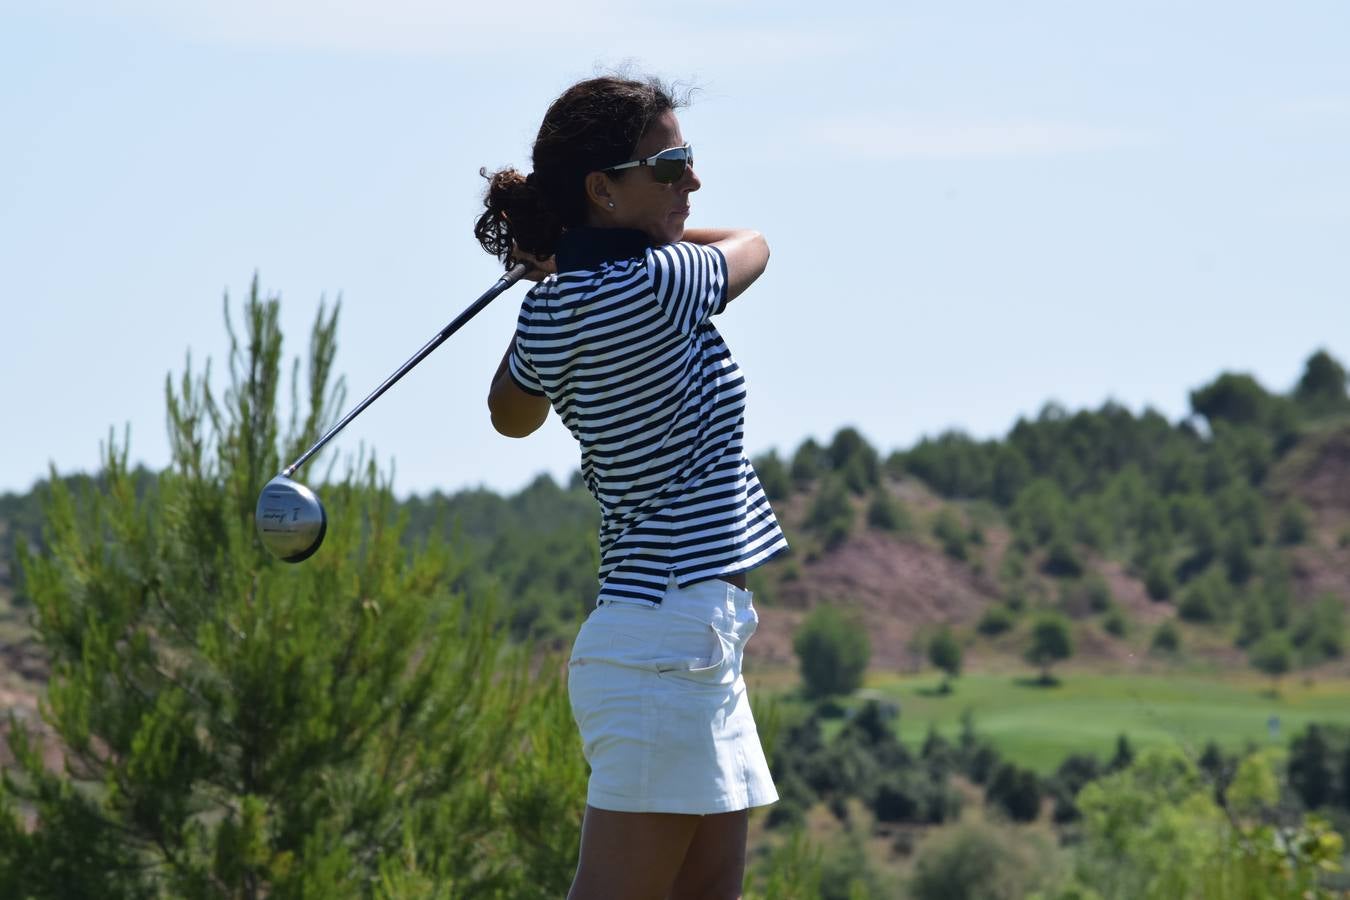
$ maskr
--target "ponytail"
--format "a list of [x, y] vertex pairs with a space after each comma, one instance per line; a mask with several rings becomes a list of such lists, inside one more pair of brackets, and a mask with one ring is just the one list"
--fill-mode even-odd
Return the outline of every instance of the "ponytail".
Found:
[[496, 256], [510, 267], [512, 263], [511, 254], [516, 247], [541, 258], [553, 257], [562, 231], [562, 223], [548, 208], [534, 176], [525, 176], [515, 169], [509, 167], [489, 174], [485, 168], [478, 173], [489, 182], [483, 203], [485, 210], [476, 221], [474, 235], [486, 252]]

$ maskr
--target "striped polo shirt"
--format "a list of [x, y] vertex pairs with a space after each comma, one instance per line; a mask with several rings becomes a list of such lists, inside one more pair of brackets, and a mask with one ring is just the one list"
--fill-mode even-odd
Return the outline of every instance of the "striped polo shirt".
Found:
[[743, 375], [711, 319], [727, 304], [727, 269], [724, 255], [714, 247], [683, 243], [653, 247], [643, 232], [626, 229], [573, 228], [563, 234], [556, 255], [558, 273], [543, 280], [524, 297], [508, 367], [513, 381], [530, 394], [545, 396], [580, 445], [582, 478], [602, 509], [599, 601], [643, 601], [659, 605], [671, 575], [679, 586], [753, 569], [788, 546], [743, 446], [746, 387]]

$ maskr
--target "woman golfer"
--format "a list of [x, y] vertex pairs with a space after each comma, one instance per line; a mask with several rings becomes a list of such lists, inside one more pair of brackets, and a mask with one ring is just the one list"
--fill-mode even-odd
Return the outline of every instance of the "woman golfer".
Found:
[[591, 772], [573, 900], [662, 900], [670, 898], [738, 898], [743, 880], [748, 809], [777, 800], [755, 726], [741, 671], [743, 648], [759, 622], [744, 581], [746, 572], [786, 549], [786, 542], [743, 447], [745, 380], [711, 320], [760, 276], [770, 258], [766, 241], [752, 229], [685, 228], [692, 194], [702, 186], [674, 112], [677, 102], [659, 82], [606, 77], [576, 83], [548, 108], [533, 146], [533, 172], [525, 177], [511, 168], [493, 174], [475, 234], [487, 252], [534, 264], [537, 284], [523, 299], [516, 332], [491, 385], [489, 403], [494, 427], [507, 436], [522, 437], [539, 428], [552, 406], [580, 445], [582, 476], [602, 509], [600, 587], [596, 606], [579, 631], [569, 663], [569, 695]]

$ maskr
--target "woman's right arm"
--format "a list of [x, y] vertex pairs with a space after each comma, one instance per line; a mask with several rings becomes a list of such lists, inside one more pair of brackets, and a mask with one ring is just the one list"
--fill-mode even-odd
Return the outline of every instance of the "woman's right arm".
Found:
[[488, 400], [492, 424], [497, 431], [504, 436], [518, 438], [525, 437], [537, 430], [546, 420], [550, 407], [547, 397], [533, 394], [521, 388], [511, 376], [509, 369], [509, 359], [515, 345], [512, 340], [492, 380]]
[[695, 244], [716, 246], [726, 258], [728, 272], [727, 301], [732, 300], [749, 287], [765, 270], [770, 254], [769, 248], [763, 235], [751, 229], [703, 228], [690, 228], [685, 231], [683, 239]]

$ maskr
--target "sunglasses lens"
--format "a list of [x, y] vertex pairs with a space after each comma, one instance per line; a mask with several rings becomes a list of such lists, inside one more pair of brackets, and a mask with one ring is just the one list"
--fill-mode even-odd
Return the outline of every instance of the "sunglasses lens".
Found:
[[653, 167], [653, 175], [655, 180], [661, 183], [671, 184], [680, 180], [684, 173], [687, 166], [692, 164], [692, 150], [686, 146], [665, 151], [656, 158]]

